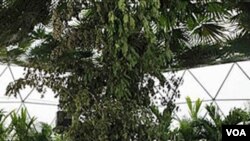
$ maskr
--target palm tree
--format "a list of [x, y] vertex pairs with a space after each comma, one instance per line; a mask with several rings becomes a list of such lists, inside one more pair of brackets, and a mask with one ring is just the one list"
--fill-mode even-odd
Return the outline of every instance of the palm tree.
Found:
[[201, 140], [214, 141], [220, 141], [222, 138], [222, 125], [236, 125], [240, 123], [245, 123], [250, 120], [250, 113], [247, 111], [239, 108], [235, 108], [231, 109], [228, 115], [224, 118], [221, 115], [217, 110], [216, 106], [212, 104], [206, 106], [205, 108], [208, 114], [204, 117], [199, 116], [199, 112], [201, 107], [202, 101], [198, 100], [196, 100], [193, 105], [191, 100], [188, 96], [186, 99], [187, 105], [189, 109], [190, 116], [191, 117], [178, 120], [179, 124], [179, 128], [172, 131], [172, 134], [174, 134], [172, 138], [180, 140], [189, 141], [197, 141]]
[[187, 105], [189, 109], [189, 118], [186, 118], [178, 120], [179, 124], [179, 129], [175, 132], [177, 132], [176, 138], [183, 139], [185, 141], [197, 141], [202, 138], [201, 135], [201, 131], [203, 131], [199, 129], [199, 125], [198, 127], [197, 124], [202, 118], [199, 117], [199, 113], [202, 103], [203, 102], [199, 99], [196, 100], [194, 104], [192, 102], [190, 98], [191, 97], [187, 97], [186, 99]]
[[[10, 114], [11, 122], [8, 128], [9, 132], [7, 133], [9, 133], [8, 137], [11, 137], [11, 140], [14, 141], [52, 141], [56, 140], [57, 141], [61, 141], [60, 138], [58, 138], [56, 134], [54, 134], [50, 125], [44, 123], [40, 123], [40, 125], [38, 126], [37, 122], [36, 124], [35, 122], [35, 118], [33, 117], [29, 118], [29, 116], [26, 109], [21, 109], [21, 113], [19, 114], [18, 115], [15, 111]], [[39, 127], [40, 129], [41, 130], [36, 129]], [[3, 138], [6, 140], [7, 137]], [[55, 136], [55, 140], [54, 138]]]

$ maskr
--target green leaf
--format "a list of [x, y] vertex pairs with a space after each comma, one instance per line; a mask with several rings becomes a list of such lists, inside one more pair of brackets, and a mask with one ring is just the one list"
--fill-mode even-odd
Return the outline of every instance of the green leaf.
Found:
[[186, 102], [188, 106], [190, 112], [191, 114], [193, 110], [191, 98], [189, 97], [190, 96], [186, 97]]
[[113, 22], [114, 24], [115, 16], [113, 11], [110, 11], [108, 15], [109, 20], [112, 24]]
[[119, 0], [118, 3], [118, 8], [122, 11], [124, 11], [125, 7], [125, 0]]
[[130, 27], [135, 28], [135, 21], [133, 17], [131, 16], [129, 16], [129, 21]]
[[126, 42], [124, 42], [122, 47], [122, 51], [124, 56], [127, 56], [128, 48], [128, 46]]
[[129, 18], [128, 14], [125, 14], [123, 18], [123, 21], [126, 25], [128, 22]]

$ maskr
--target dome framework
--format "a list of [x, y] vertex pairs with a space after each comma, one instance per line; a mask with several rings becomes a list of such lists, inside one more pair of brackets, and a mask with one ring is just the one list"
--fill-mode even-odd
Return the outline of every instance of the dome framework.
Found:
[[[185, 98], [189, 96], [194, 103], [199, 97], [203, 102], [202, 107], [208, 104], [212, 103], [217, 106], [219, 111], [223, 116], [227, 115], [230, 110], [235, 107], [242, 108], [250, 108], [250, 96], [249, 92], [250, 84], [250, 61], [242, 61], [240, 62], [236, 62], [224, 64], [208, 66], [204, 67], [188, 69], [176, 72], [177, 77], [180, 77], [183, 81], [179, 84], [180, 98], [176, 99], [176, 103], [179, 108], [179, 110], [175, 112], [177, 119], [180, 119], [188, 115], [188, 109]], [[54, 125], [57, 108], [58, 102], [58, 98], [55, 98], [53, 92], [48, 88], [45, 94], [39, 93], [36, 89], [28, 87], [19, 92], [16, 97], [12, 96], [9, 97], [4, 95], [8, 84], [16, 79], [24, 77], [24, 71], [22, 67], [12, 65], [8, 64], [0, 64], [0, 109], [3, 109], [7, 112], [14, 110], [17, 112], [19, 112], [21, 108], [26, 108], [30, 117], [37, 117], [37, 121], [44, 122]], [[201, 110], [200, 115], [205, 117], [207, 113]], [[167, 77], [168, 73], [163, 74]]]

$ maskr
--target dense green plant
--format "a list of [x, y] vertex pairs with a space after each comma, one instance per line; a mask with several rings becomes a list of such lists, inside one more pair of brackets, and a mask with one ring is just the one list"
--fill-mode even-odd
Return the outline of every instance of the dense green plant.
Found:
[[225, 118], [223, 121], [223, 124], [231, 124], [233, 125], [241, 123], [244, 124], [248, 121], [250, 121], [250, 116], [249, 111], [242, 109], [238, 108], [234, 108], [234, 110], [233, 108]]
[[[59, 1], [52, 11], [52, 15], [50, 23], [53, 27], [53, 31], [48, 33], [45, 37], [45, 42], [31, 51], [27, 61], [30, 68], [25, 78], [17, 80], [15, 85], [10, 85], [7, 93], [14, 93], [26, 85], [36, 86], [39, 91], [42, 91], [44, 86], [52, 88], [55, 93], [60, 96], [60, 108], [72, 115], [73, 119], [72, 125], [67, 132], [72, 140], [160, 140], [166, 134], [157, 126], [163, 124], [162, 120], [157, 118], [151, 109], [152, 105], [150, 98], [156, 96], [155, 83], [155, 79], [160, 81], [159, 87], [166, 87], [169, 92], [165, 94], [161, 97], [162, 105], [170, 105], [168, 116], [172, 114], [174, 107], [173, 101], [176, 96], [175, 88], [179, 81], [174, 79], [168, 80], [165, 79], [162, 73], [169, 63], [171, 59], [171, 51], [168, 44], [170, 39], [168, 31], [177, 24], [174, 21], [169, 25], [163, 21], [167, 13], [163, 9], [169, 5], [163, 1], [126, 1], [122, 0], [116, 1], [107, 0], [101, 1], [94, 1], [90, 0], [84, 1], [72, 0], [74, 1]], [[78, 24], [74, 25], [67, 24], [72, 18], [76, 18]], [[168, 119], [163, 127], [169, 125], [170, 119]], [[80, 116], [83, 117], [83, 121], [78, 120]], [[36, 71], [42, 72], [37, 76]]]
[[[155, 8], [150, 7], [150, 2], [144, 1], [131, 1], [127, 2], [123, 0], [115, 2], [110, 2], [109, 0], [99, 1], [87, 0], [83, 1], [77, 0], [73, 0], [66, 2], [61, 1], [55, 2], [48, 0], [42, 0], [37, 2], [33, 2], [25, 0], [13, 0], [9, 1], [4, 1], [1, 5], [0, 12], [1, 22], [0, 47], [0, 59], [5, 62], [8, 61], [24, 65], [19, 55], [28, 55], [26, 51], [30, 49], [30, 43], [37, 39], [47, 39], [48, 36], [41, 30], [33, 30], [36, 25], [52, 25], [54, 30], [53, 36], [58, 38], [63, 30], [70, 27], [68, 22], [74, 19], [79, 23], [86, 19], [94, 13], [104, 18], [100, 20], [85, 21], [91, 24], [99, 24], [101, 29], [101, 23], [107, 23], [107, 17], [110, 16], [110, 22], [114, 22], [114, 27], [121, 31], [124, 28], [116, 26], [125, 23], [125, 32], [133, 30], [137, 32], [134, 27], [138, 21], [142, 24], [149, 27], [147, 29], [157, 27], [161, 27], [163, 32], [156, 34], [157, 39], [163, 44], [169, 44], [169, 48], [173, 54], [175, 59], [173, 59], [175, 66], [180, 68], [185, 67], [192, 67], [199, 64], [212, 63], [218, 58], [225, 59], [227, 55], [240, 50], [239, 48], [235, 48], [229, 51], [224, 41], [227, 34], [224, 33], [225, 30], [231, 30], [224, 27], [224, 23], [230, 23], [228, 19], [241, 19], [239, 18], [232, 18], [232, 16], [239, 17], [244, 17], [248, 14], [246, 9], [241, 1], [224, 1], [213, 0], [191, 1], [157, 0]], [[138, 14], [136, 4], [147, 7], [146, 11], [142, 12], [148, 16]], [[153, 16], [152, 23], [145, 23], [148, 19], [143, 19], [143, 17], [150, 17], [150, 13], [158, 17], [158, 24], [155, 20]], [[45, 47], [39, 47], [34, 52], [47, 53], [50, 51]], [[97, 31], [92, 37], [88, 36], [88, 40], [95, 39], [96, 35], [103, 33]], [[98, 5], [102, 3], [109, 3], [110, 5], [104, 9]], [[18, 48], [5, 49], [10, 45], [18, 45]], [[237, 16], [231, 14], [231, 11], [238, 11]], [[164, 38], [168, 38], [168, 43], [164, 42]], [[126, 38], [122, 33], [118, 35]], [[38, 55], [43, 58], [47, 55]], [[158, 37], [163, 35], [163, 40]], [[134, 15], [140, 15], [139, 19]], [[156, 26], [152, 26], [153, 20]], [[88, 32], [84, 35], [88, 35], [92, 32]], [[71, 33], [78, 37], [81, 33], [77, 35], [73, 33]], [[240, 22], [245, 20], [234, 20]], [[99, 13], [101, 9], [103, 13]], [[136, 36], [139, 38], [143, 36]], [[10, 16], [4, 16], [8, 14]], [[52, 45], [45, 44], [48, 46]]]
[[24, 108], [23, 110], [22, 108], [21, 113], [19, 116], [17, 113], [13, 113], [10, 115], [11, 119], [11, 122], [10, 127], [12, 131], [14, 131], [12, 138], [12, 140], [23, 141], [25, 140], [30, 141], [34, 140], [34, 135], [35, 131], [33, 127], [32, 127], [34, 124], [35, 118], [31, 118], [30, 120], [27, 114], [27, 112]]
[[[7, 140], [14, 141], [65, 141], [60, 136], [53, 132], [52, 127], [49, 125], [45, 123], [39, 123], [35, 122], [35, 118], [33, 117], [31, 118], [29, 117], [26, 109], [21, 109], [20, 115], [14, 111], [11, 112], [7, 114], [1, 110], [0, 113], [0, 141], [9, 141]], [[7, 121], [8, 119], [10, 122], [9, 124]]]
[[178, 120], [179, 124], [179, 128], [180, 129], [176, 130], [176, 135], [180, 136], [178, 138], [182, 139], [186, 141], [192, 141], [199, 140], [200, 138], [200, 134], [201, 130], [196, 126], [200, 119], [199, 114], [202, 103], [203, 102], [199, 99], [198, 99], [193, 103], [190, 97], [186, 97], [186, 101], [189, 111], [189, 117], [185, 117], [184, 119], [180, 119]]
[[190, 97], [187, 97], [186, 100], [189, 110], [190, 113], [189, 113], [192, 119], [195, 120], [198, 118], [198, 113], [200, 110], [202, 103], [203, 102], [199, 99], [196, 100], [194, 105], [193, 105]]
[[[175, 134], [174, 138], [178, 140], [191, 141], [205, 140], [210, 141], [220, 141], [222, 138], [222, 125], [235, 125], [241, 123], [245, 124], [245, 122], [250, 120], [250, 113], [246, 110], [241, 109], [239, 108], [235, 108], [231, 109], [228, 115], [224, 117], [218, 112], [217, 107], [212, 104], [208, 105], [207, 104], [205, 108], [208, 114], [204, 117], [202, 117], [197, 114], [200, 110], [200, 105], [203, 103], [199, 99], [195, 101], [195, 104], [192, 104], [191, 100], [188, 96], [186, 99], [187, 105], [189, 107], [190, 117], [188, 118], [180, 119], [179, 122], [179, 127], [172, 132], [172, 134], [174, 133]], [[194, 110], [194, 107], [196, 107], [199, 109]]]
[[[2, 62], [16, 63], [27, 67], [26, 76], [9, 85], [6, 95], [15, 94], [27, 85], [34, 87], [42, 93], [46, 87], [51, 88], [60, 99], [60, 108], [72, 116], [72, 125], [65, 131], [71, 140], [96, 140], [165, 140], [172, 113], [175, 107], [174, 101], [178, 94], [178, 89], [179, 80], [173, 77], [166, 79], [162, 73], [168, 69], [188, 67], [192, 67], [198, 64], [210, 63], [219, 58], [228, 58], [225, 44], [224, 23], [232, 15], [229, 11], [235, 9], [229, 6], [238, 3], [230, 2], [225, 6], [224, 1], [210, 0], [193, 1], [167, 0], [156, 0], [152, 1], [144, 0], [60, 0], [56, 1], [46, 0], [35, 1], [25, 0], [13, 0], [9, 1], [1, 1], [0, 14], [0, 58]], [[162, 114], [158, 114], [153, 101], [153, 97], [160, 99], [160, 105], [167, 107]], [[191, 111], [193, 118], [197, 118], [199, 104]], [[31, 43], [38, 40], [42, 42], [34, 47]], [[159, 95], [159, 89], [165, 88], [165, 92]]]
[[8, 127], [6, 127], [6, 123], [5, 125], [6, 120], [9, 116], [10, 115], [6, 115], [4, 111], [4, 110], [1, 109], [0, 112], [0, 141], [1, 141], [5, 140], [8, 136], [8, 132], [9, 133]]
[[200, 130], [204, 130], [204, 132], [202, 134], [203, 138], [213, 141], [217, 141], [221, 140], [222, 136], [221, 129], [222, 131], [222, 125], [236, 125], [242, 122], [243, 123], [250, 120], [250, 113], [245, 110], [238, 108], [234, 108], [229, 111], [229, 114], [224, 117], [217, 111], [215, 106], [214, 105], [210, 105], [205, 107], [208, 112], [210, 120], [208, 118], [204, 119], [201, 119], [198, 125], [199, 126], [201, 127]]

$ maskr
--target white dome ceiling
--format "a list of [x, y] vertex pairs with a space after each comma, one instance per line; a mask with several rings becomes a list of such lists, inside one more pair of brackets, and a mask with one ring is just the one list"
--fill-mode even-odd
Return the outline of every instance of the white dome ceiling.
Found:
[[[181, 94], [180, 98], [176, 100], [177, 105], [179, 106], [179, 110], [176, 114], [178, 118], [181, 118], [188, 115], [188, 110], [185, 99], [188, 95], [194, 102], [199, 97], [203, 102], [202, 107], [212, 102], [217, 105], [218, 105], [218, 109], [223, 115], [227, 115], [230, 109], [234, 107], [244, 108], [248, 106], [249, 108], [250, 96], [250, 61], [245, 61], [243, 62], [231, 63], [191, 69], [179, 71], [175, 74], [178, 76], [183, 78], [183, 82], [179, 89]], [[7, 84], [18, 78], [23, 77], [24, 72], [22, 67], [14, 66], [9, 66], [3, 63], [0, 67], [0, 109], [3, 109], [8, 112], [9, 111], [15, 110], [19, 111], [22, 107], [26, 108], [31, 116], [36, 116], [38, 121], [49, 123], [53, 124], [55, 119], [56, 111], [57, 111], [58, 99], [53, 97], [55, 96], [52, 91], [48, 89], [46, 93], [42, 99], [41, 96], [35, 89], [29, 88], [24, 89], [20, 93], [16, 98], [12, 96], [8, 97], [4, 95]], [[203, 107], [200, 113], [201, 116], [206, 114], [205, 110]], [[166, 77], [169, 74], [165, 73]]]
[[59, 109], [57, 108], [58, 102], [58, 98], [55, 98], [53, 93], [50, 89], [46, 89], [46, 93], [45, 93], [43, 98], [40, 98], [43, 96], [38, 91], [33, 88], [27, 87], [25, 89], [21, 90], [17, 97], [11, 96], [10, 97], [3, 95], [5, 94], [7, 85], [17, 79], [23, 77], [24, 69], [21, 67], [3, 64], [1, 65], [0, 66], [0, 109], [2, 109], [6, 112], [11, 112], [9, 111], [15, 110], [19, 112], [21, 108], [26, 108], [30, 117], [36, 117], [38, 122], [45, 122], [49, 124], [54, 124], [56, 112]]

